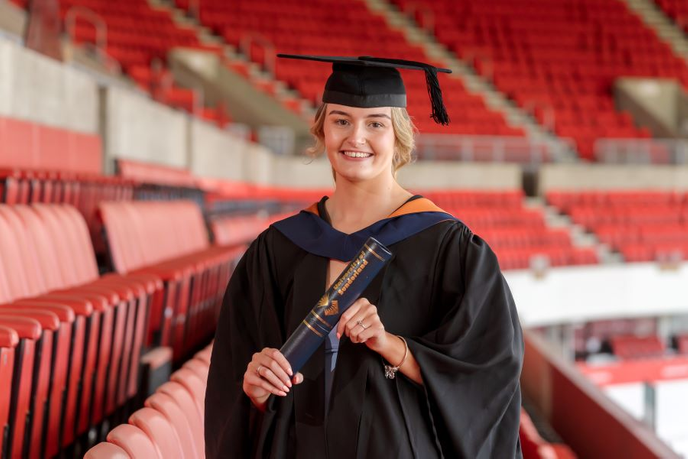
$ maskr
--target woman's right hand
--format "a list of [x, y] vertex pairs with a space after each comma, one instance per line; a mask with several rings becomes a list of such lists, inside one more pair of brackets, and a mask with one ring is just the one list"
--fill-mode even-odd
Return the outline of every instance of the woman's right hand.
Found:
[[293, 384], [300, 384], [303, 380], [303, 376], [301, 373], [293, 374], [291, 367], [288, 361], [277, 349], [271, 348], [265, 348], [260, 352], [254, 354], [251, 361], [248, 365], [243, 380], [243, 390], [257, 408], [264, 411], [267, 400], [271, 394], [279, 396], [286, 396]]

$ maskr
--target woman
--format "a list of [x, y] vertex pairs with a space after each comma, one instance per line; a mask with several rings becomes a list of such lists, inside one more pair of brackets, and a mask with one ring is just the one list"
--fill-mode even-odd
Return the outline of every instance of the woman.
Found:
[[[406, 61], [365, 58], [288, 57], [333, 62], [333, 72], [328, 81], [312, 131], [317, 141], [315, 149], [326, 151], [337, 183], [332, 196], [293, 217], [274, 224], [254, 241], [238, 266], [227, 290], [215, 338], [206, 399], [206, 445], [208, 457], [333, 458], [404, 457], [488, 458], [519, 457], [520, 373], [523, 349], [521, 331], [512, 298], [492, 250], [466, 226], [425, 199], [403, 189], [395, 180], [395, 172], [409, 161], [413, 145], [413, 125], [406, 111], [405, 89], [397, 67], [425, 70], [436, 122], [448, 123], [434, 67]], [[393, 252], [392, 260], [343, 316], [335, 330], [296, 375], [278, 350], [370, 235], [375, 237]]]

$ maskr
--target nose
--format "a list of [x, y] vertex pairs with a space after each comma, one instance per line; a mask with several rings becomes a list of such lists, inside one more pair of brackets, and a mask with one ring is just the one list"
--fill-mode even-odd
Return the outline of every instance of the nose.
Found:
[[365, 133], [364, 127], [359, 125], [355, 125], [352, 130], [347, 140], [353, 147], [361, 147], [366, 145], [367, 141]]

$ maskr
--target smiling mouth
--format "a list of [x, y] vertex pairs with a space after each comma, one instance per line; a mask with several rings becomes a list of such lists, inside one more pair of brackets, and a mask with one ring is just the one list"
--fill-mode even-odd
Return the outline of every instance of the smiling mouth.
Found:
[[366, 152], [350, 151], [341, 151], [342, 154], [348, 157], [353, 158], [367, 158], [373, 156], [373, 154], [371, 153]]

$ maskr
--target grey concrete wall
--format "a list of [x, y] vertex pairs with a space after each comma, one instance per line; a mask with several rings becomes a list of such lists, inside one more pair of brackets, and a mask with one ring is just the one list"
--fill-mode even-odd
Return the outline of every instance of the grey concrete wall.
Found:
[[111, 163], [114, 158], [125, 158], [177, 167], [189, 167], [187, 155], [189, 136], [188, 117], [183, 113], [157, 103], [144, 96], [128, 90], [112, 87], [107, 89], [103, 98], [105, 120], [104, 129], [106, 162]]
[[549, 190], [623, 189], [651, 188], [673, 190], [688, 190], [688, 166], [636, 166], [593, 164], [579, 164], [577, 165], [546, 165], [541, 168], [539, 176], [538, 193], [543, 194]]
[[74, 69], [22, 47], [4, 38], [0, 38], [0, 115], [82, 132], [93, 133], [98, 132], [98, 85], [88, 76]]
[[248, 155], [248, 146], [245, 141], [200, 120], [190, 119], [190, 161], [189, 168], [193, 174], [201, 177], [220, 178], [235, 180], [245, 180], [244, 165], [245, 159]]

